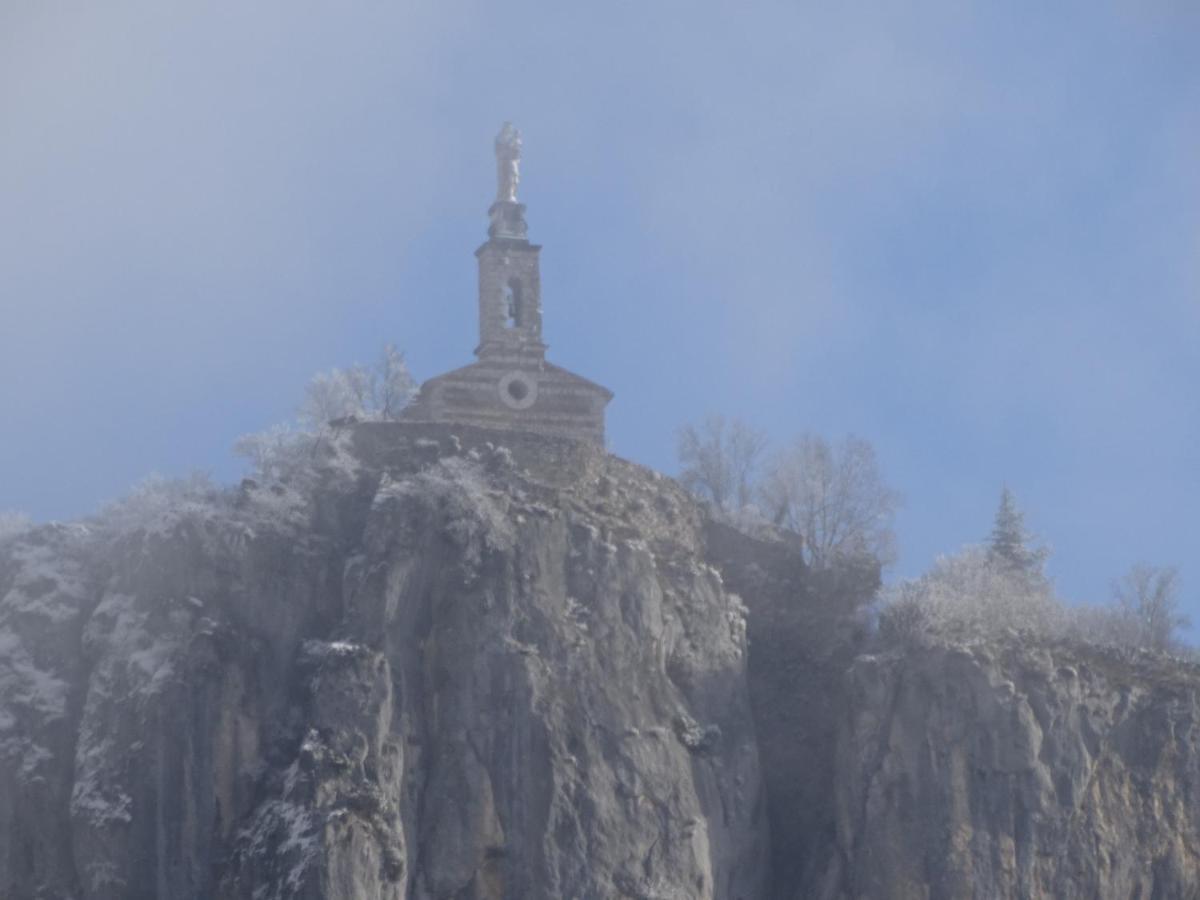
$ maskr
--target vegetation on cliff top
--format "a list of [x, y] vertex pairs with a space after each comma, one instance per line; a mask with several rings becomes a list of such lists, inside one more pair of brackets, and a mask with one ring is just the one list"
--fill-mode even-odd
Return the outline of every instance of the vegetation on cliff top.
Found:
[[[939, 558], [925, 575], [890, 585], [879, 597], [879, 634], [886, 639], [934, 639], [961, 636], [992, 637], [1011, 632], [1053, 638], [1072, 638], [1099, 645], [1177, 653], [1186, 652], [1178, 632], [1189, 624], [1180, 611], [1178, 569], [1141, 562], [1115, 582], [1108, 602], [1073, 606], [1060, 596], [1045, 570], [1051, 551], [1029, 531], [1013, 493], [1004, 486], [988, 541]], [[827, 571], [870, 562], [884, 570], [896, 557], [894, 518], [901, 496], [887, 485], [871, 444], [851, 435], [836, 443], [808, 433], [772, 453], [764, 434], [739, 420], [712, 415], [702, 423], [682, 426], [677, 437], [682, 483], [722, 520], [746, 529], [768, 522], [789, 535], [810, 567]]]

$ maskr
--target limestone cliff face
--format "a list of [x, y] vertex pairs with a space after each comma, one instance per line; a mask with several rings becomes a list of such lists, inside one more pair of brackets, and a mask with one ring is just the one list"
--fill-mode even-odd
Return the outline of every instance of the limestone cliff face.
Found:
[[147, 491], [92, 522], [43, 527], [0, 543], [0, 897], [16, 900], [351, 900], [795, 900], [1200, 897], [1200, 673], [1179, 663], [1013, 640], [989, 645], [896, 646], [861, 655], [871, 638], [851, 610], [875, 590], [877, 572], [810, 573], [787, 544], [710, 522], [674, 482], [579, 443], [476, 431], [410, 424], [357, 426], [319, 447], [304, 471], [285, 483]]
[[128, 511], [126, 524], [42, 528], [0, 548], [0, 892], [5, 898], [431, 898], [758, 898], [767, 869], [766, 820], [746, 678], [745, 610], [703, 558], [698, 510], [672, 482], [591, 449], [543, 440], [514, 454], [479, 441], [472, 450], [442, 431], [380, 427], [335, 441], [314, 485], [244, 486], [237, 497], [192, 497]]
[[839, 730], [836, 852], [821, 882], [807, 885], [800, 896], [830, 898], [1121, 898], [1194, 898], [1200, 896], [1200, 673], [1195, 668], [1147, 656], [1128, 659], [1075, 646], [1032, 646], [1015, 641], [998, 645], [932, 646], [859, 659], [850, 670]]

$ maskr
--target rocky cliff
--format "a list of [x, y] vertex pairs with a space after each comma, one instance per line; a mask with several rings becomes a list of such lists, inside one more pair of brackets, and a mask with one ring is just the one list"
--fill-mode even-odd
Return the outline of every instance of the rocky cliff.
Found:
[[762, 896], [768, 853], [761, 778], [747, 691], [745, 609], [705, 559], [699, 511], [673, 482], [583, 446], [544, 440], [502, 448], [428, 428], [362, 427], [320, 447], [308, 481], [142, 497], [95, 523], [43, 528], [3, 545], [0, 571], [0, 895], [9, 898], [557, 898], [754, 898]]
[[906, 647], [856, 660], [849, 671], [840, 711], [835, 846], [823, 879], [807, 885], [800, 896], [826, 898], [1020, 898], [1066, 900], [1090, 898], [1200, 898], [1200, 675], [1195, 666], [1146, 654], [1125, 655], [1072, 644], [1033, 644], [1014, 635], [1010, 640]]
[[851, 614], [876, 586], [874, 571], [811, 574], [784, 542], [710, 522], [675, 482], [580, 444], [433, 426], [357, 425], [316, 447], [307, 463], [284, 480], [223, 491], [201, 485], [148, 489], [90, 522], [39, 528], [0, 544], [0, 898], [139, 900], [143, 898], [475, 900], [486, 898], [721, 898], [1191, 897], [1200, 883], [1195, 672], [1174, 662], [1120, 659], [1068, 646], [868, 646], [868, 628]]

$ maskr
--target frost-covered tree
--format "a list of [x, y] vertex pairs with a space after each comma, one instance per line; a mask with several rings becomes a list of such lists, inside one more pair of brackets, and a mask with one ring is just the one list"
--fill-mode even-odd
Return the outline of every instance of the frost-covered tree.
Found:
[[334, 369], [316, 374], [308, 383], [303, 401], [300, 406], [298, 416], [300, 421], [308, 430], [319, 431], [334, 421], [353, 416], [359, 416], [364, 412], [366, 371], [363, 367], [355, 366], [348, 369]]
[[1043, 569], [1049, 554], [1048, 549], [1036, 545], [1033, 537], [1025, 527], [1023, 512], [1019, 509], [1009, 488], [1004, 485], [989, 541], [987, 551], [989, 559], [996, 565], [1016, 574], [1037, 580], [1043, 578]]
[[321, 436], [330, 429], [331, 423], [350, 418], [361, 420], [396, 420], [416, 393], [417, 386], [407, 367], [402, 353], [390, 344], [386, 344], [377, 362], [370, 366], [356, 365], [343, 369], [336, 368], [316, 375], [308, 383], [294, 423], [276, 425], [262, 431], [242, 436], [234, 445], [234, 452], [250, 460], [257, 476], [265, 480], [277, 481], [304, 468]]
[[1043, 570], [1049, 551], [1035, 544], [1010, 489], [1004, 488], [987, 545], [969, 547], [954, 556], [939, 558], [932, 569], [918, 579], [901, 583], [892, 589], [880, 618], [881, 631], [901, 632], [918, 627], [932, 634], [967, 634], [987, 636], [1013, 631], [1047, 635], [1063, 635], [1073, 626], [1074, 614], [1056, 595]]
[[679, 480], [694, 494], [712, 502], [718, 509], [726, 513], [739, 512], [752, 502], [754, 495], [754, 476], [767, 443], [765, 435], [739, 419], [727, 420], [722, 416], [714, 415], [708, 417], [701, 426], [685, 425], [678, 432], [678, 454], [682, 467]]
[[1129, 635], [1140, 647], [1165, 652], [1175, 646], [1177, 630], [1189, 626], [1190, 621], [1180, 610], [1178, 570], [1174, 567], [1155, 566], [1145, 563], [1137, 563], [1121, 578], [1114, 582], [1112, 591], [1113, 601], [1122, 620], [1126, 623]]
[[310, 429], [319, 430], [336, 420], [349, 417], [370, 420], [396, 419], [415, 394], [416, 384], [409, 372], [402, 353], [389, 343], [375, 364], [370, 366], [358, 365], [317, 374], [309, 383], [299, 414], [301, 422]]
[[900, 503], [900, 495], [884, 482], [873, 446], [861, 438], [849, 436], [836, 445], [817, 435], [805, 434], [769, 458], [758, 494], [766, 515], [776, 524], [801, 534], [807, 562], [816, 567], [826, 567], [836, 560], [869, 557], [886, 566], [895, 560], [894, 514]]
[[385, 345], [382, 355], [376, 366], [376, 380], [373, 396], [374, 409], [378, 417], [384, 420], [396, 419], [412, 400], [417, 390], [417, 385], [408, 368], [402, 352], [390, 343]]
[[234, 453], [250, 461], [256, 475], [266, 481], [277, 481], [282, 479], [290, 472], [294, 471], [311, 455], [317, 435], [288, 424], [279, 424], [260, 431], [242, 436], [234, 443]]

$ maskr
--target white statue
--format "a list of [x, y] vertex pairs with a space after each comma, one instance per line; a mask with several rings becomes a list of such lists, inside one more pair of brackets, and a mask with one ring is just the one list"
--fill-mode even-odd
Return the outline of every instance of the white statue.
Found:
[[519, 180], [519, 162], [522, 143], [520, 133], [510, 122], [505, 122], [495, 141], [495, 152], [497, 160], [497, 177], [498, 181], [497, 202], [505, 202], [516, 203]]

